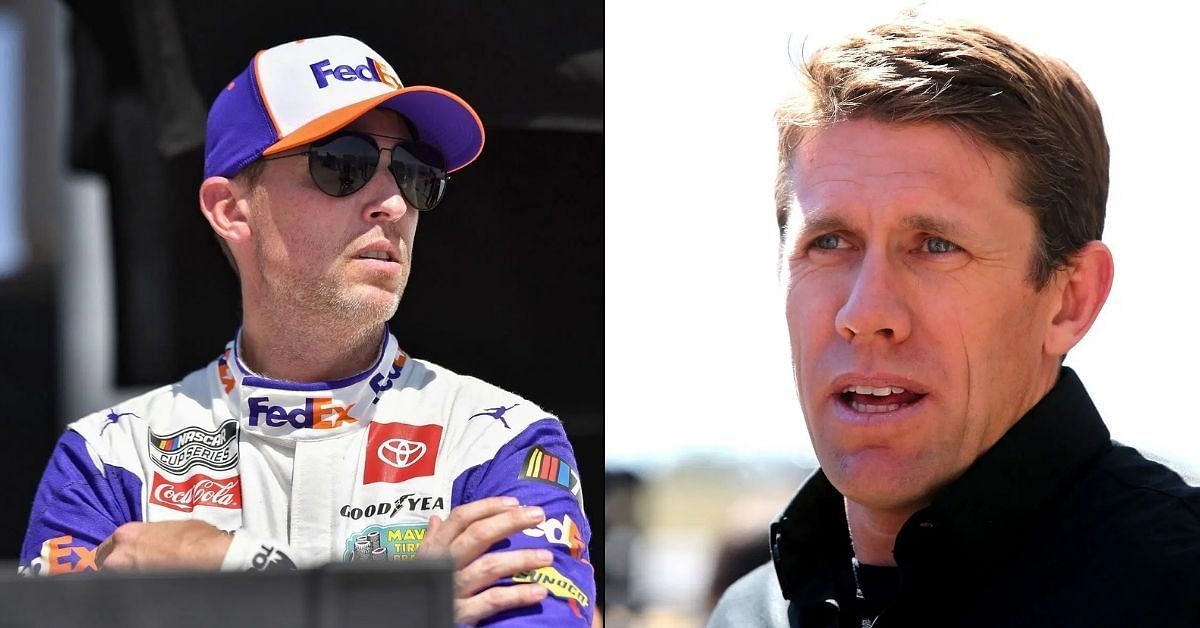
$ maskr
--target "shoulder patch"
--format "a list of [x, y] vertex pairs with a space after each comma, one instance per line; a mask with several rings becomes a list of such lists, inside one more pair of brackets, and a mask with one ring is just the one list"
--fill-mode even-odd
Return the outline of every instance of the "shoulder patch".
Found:
[[578, 474], [565, 460], [548, 452], [541, 447], [534, 445], [526, 456], [518, 475], [519, 480], [532, 480], [558, 486], [568, 491], [582, 504], [581, 486]]

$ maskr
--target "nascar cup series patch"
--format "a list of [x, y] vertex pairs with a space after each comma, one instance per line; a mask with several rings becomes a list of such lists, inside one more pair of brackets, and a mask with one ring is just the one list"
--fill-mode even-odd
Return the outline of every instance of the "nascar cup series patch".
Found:
[[518, 474], [518, 479], [537, 481], [558, 486], [570, 492], [582, 506], [582, 497], [579, 477], [577, 473], [565, 460], [548, 452], [540, 446], [534, 446], [527, 455]]
[[212, 431], [195, 426], [187, 427], [165, 435], [159, 435], [152, 431], [148, 433], [150, 459], [160, 468], [172, 474], [182, 475], [198, 465], [220, 471], [235, 468], [238, 461], [238, 422], [232, 419], [226, 421]]
[[408, 560], [414, 557], [416, 552], [424, 538], [427, 524], [414, 524], [412, 525], [392, 525], [388, 526], [372, 525], [357, 533], [352, 534], [347, 538], [343, 558], [344, 562], [361, 561]]

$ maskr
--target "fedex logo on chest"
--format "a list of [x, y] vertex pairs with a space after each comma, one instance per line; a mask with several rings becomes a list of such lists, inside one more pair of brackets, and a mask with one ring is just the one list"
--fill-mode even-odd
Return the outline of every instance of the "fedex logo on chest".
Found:
[[364, 64], [354, 66], [348, 65], [331, 66], [331, 59], [325, 59], [309, 65], [319, 90], [328, 87], [330, 78], [341, 82], [363, 81], [382, 83], [392, 88], [398, 88], [402, 85], [385, 63], [366, 57]]
[[294, 428], [330, 429], [349, 423], [356, 423], [358, 419], [349, 415], [355, 404], [344, 407], [334, 404], [334, 400], [328, 397], [314, 398], [307, 398], [303, 406], [291, 410], [277, 405], [271, 405], [268, 397], [251, 397], [247, 399], [248, 407], [248, 422], [250, 426], [257, 426], [261, 423], [271, 427], [282, 427], [290, 424]]

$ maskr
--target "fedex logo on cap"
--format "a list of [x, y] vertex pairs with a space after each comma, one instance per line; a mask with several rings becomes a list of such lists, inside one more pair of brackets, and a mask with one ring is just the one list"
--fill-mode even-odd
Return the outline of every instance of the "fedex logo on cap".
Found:
[[330, 59], [324, 59], [309, 66], [320, 90], [329, 85], [328, 79], [332, 78], [336, 80], [346, 82], [359, 80], [373, 82], [379, 82], [394, 88], [400, 88], [400, 83], [385, 63], [366, 57], [365, 64], [356, 66], [344, 65], [330, 67], [331, 63]]

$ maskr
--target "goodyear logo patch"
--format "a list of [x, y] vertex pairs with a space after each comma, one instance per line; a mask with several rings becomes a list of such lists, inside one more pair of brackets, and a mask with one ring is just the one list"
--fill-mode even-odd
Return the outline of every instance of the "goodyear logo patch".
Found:
[[410, 525], [392, 525], [388, 526], [372, 525], [357, 533], [351, 535], [347, 538], [343, 558], [344, 562], [361, 561], [406, 560], [412, 559], [424, 538], [427, 524], [412, 524]]

